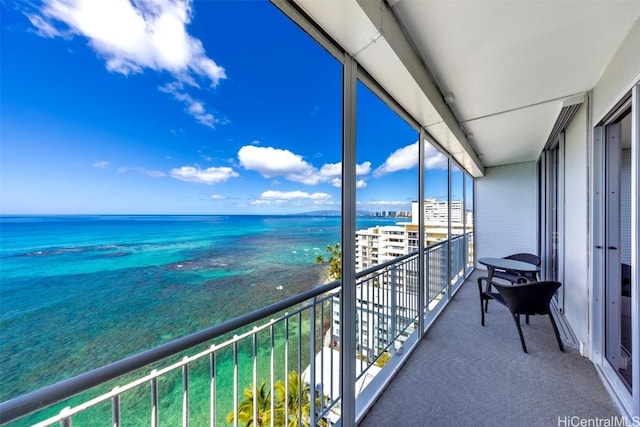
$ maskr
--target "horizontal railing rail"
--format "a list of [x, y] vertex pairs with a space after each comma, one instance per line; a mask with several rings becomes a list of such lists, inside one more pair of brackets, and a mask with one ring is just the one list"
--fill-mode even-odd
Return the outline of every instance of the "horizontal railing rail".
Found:
[[[114, 425], [119, 425], [119, 400], [122, 393], [141, 384], [150, 383], [157, 406], [157, 383], [160, 375], [176, 369], [183, 369], [184, 387], [188, 389], [188, 380], [189, 363], [206, 356], [215, 357], [216, 352], [228, 346], [233, 348], [237, 372], [237, 348], [239, 340], [253, 336], [254, 348], [254, 393], [257, 389], [256, 359], [257, 351], [257, 333], [265, 328], [271, 328], [271, 385], [272, 413], [274, 395], [273, 362], [274, 323], [282, 322], [288, 325], [289, 318], [308, 309], [311, 324], [309, 361], [311, 366], [306, 380], [320, 397], [310, 399], [311, 421], [326, 417], [330, 411], [339, 406], [339, 396], [334, 396], [333, 383], [340, 384], [340, 378], [334, 379], [332, 373], [325, 374], [322, 366], [318, 371], [314, 358], [320, 354], [320, 365], [324, 364], [324, 352], [316, 353], [317, 347], [316, 343], [324, 340], [322, 324], [326, 319], [325, 304], [340, 297], [341, 281], [337, 280], [300, 293], [254, 311], [154, 348], [7, 401], [0, 404], [0, 423], [5, 424], [65, 400], [128, 374], [244, 328], [296, 306], [300, 307], [250, 331], [233, 337], [223, 343], [213, 345], [194, 356], [187, 356], [167, 367], [155, 370], [123, 386], [117, 386], [112, 390], [77, 406], [72, 410], [66, 408], [57, 417], [61, 422], [88, 407], [109, 399], [113, 400], [113, 413]], [[366, 358], [362, 357], [358, 376], [360, 380], [384, 352], [389, 352], [400, 337], [412, 331], [419, 315], [418, 292], [418, 250], [371, 267], [356, 273], [356, 285], [361, 290], [367, 288], [382, 290], [387, 293], [376, 310], [369, 313], [377, 318], [369, 318], [371, 327], [377, 328], [367, 339], [367, 344], [374, 347], [374, 341], [380, 343]], [[425, 248], [427, 254], [448, 250], [450, 241], [442, 241]], [[234, 412], [238, 416], [238, 387], [237, 374], [234, 392]], [[331, 375], [328, 380], [330, 391], [326, 393], [323, 375]], [[188, 390], [184, 391], [184, 406], [188, 415]], [[315, 333], [318, 314], [320, 322], [321, 336]], [[361, 351], [365, 347], [362, 332], [358, 338]], [[427, 289], [429, 289], [429, 274], [430, 264], [427, 260]], [[356, 307], [361, 317], [365, 311], [360, 307]], [[333, 364], [333, 353], [327, 363]], [[427, 303], [432, 299], [427, 290]], [[188, 416], [184, 420], [183, 425], [188, 425]], [[285, 373], [289, 372], [287, 359]]]

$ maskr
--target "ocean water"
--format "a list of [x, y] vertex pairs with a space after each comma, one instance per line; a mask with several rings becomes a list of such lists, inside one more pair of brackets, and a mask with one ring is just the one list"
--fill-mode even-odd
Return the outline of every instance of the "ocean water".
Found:
[[[315, 263], [316, 254], [325, 254], [324, 247], [340, 241], [340, 218], [305, 216], [63, 216], [25, 217], [0, 217], [0, 400], [6, 400], [211, 326], [325, 282], [322, 268]], [[358, 221], [358, 228], [389, 224], [390, 220], [362, 217]]]

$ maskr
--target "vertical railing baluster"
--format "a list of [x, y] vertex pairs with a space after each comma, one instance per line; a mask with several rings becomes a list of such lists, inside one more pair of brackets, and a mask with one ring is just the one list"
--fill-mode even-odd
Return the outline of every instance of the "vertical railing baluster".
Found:
[[[357, 361], [360, 365], [360, 369], [356, 371], [356, 379], [358, 375], [358, 372], [362, 372], [362, 362], [361, 357], [357, 357], [362, 354], [363, 341], [363, 337], [368, 331], [368, 324], [365, 332], [365, 323], [366, 319], [363, 313], [363, 298], [364, 286], [360, 285], [361, 286], [357, 286], [356, 293], [356, 323], [360, 322], [359, 323], [359, 334], [356, 335], [356, 353]], [[360, 301], [360, 304], [357, 302]]]
[[258, 422], [258, 374], [257, 351], [257, 329], [258, 328], [254, 327], [252, 337], [253, 335], [253, 381], [253, 418], [254, 422], [258, 425], [262, 425], [262, 423]]
[[[60, 427], [71, 427], [71, 418], [69, 415], [68, 417], [64, 417], [64, 418], [60, 420]], [[61, 411], [61, 415], [65, 413], [68, 413], [71, 409], [70, 407], [66, 407]]]
[[284, 382], [285, 388], [285, 416], [284, 419], [287, 424], [289, 417], [289, 404], [290, 406], [289, 397], [289, 380], [288, 382], [289, 374], [289, 315], [287, 312], [285, 315], [285, 326], [284, 349], [285, 359], [284, 363], [285, 369], [284, 368], [285, 374]]
[[158, 409], [158, 397], [157, 378], [155, 375], [158, 370], [153, 370], [152, 373], [155, 376], [150, 380], [151, 384], [151, 419], [150, 421], [151, 427], [157, 427], [159, 418]]
[[389, 346], [391, 337], [389, 333], [390, 329], [390, 319], [388, 315], [388, 311], [389, 311], [387, 294], [388, 292], [388, 283], [386, 270], [385, 270], [378, 274], [380, 282], [379, 295], [378, 308], [377, 306], [378, 315], [384, 322], [385, 329], [384, 333], [385, 337], [385, 346]]
[[189, 357], [184, 358], [185, 363], [182, 367], [183, 392], [183, 427], [188, 427], [189, 421], [189, 367], [187, 362]]
[[316, 379], [316, 362], [315, 358], [316, 326], [316, 297], [313, 297], [312, 301], [310, 317], [310, 406], [310, 425], [315, 426], [315, 414], [316, 410], [315, 401]]
[[425, 261], [425, 266], [424, 283], [420, 284], [425, 287], [425, 299], [423, 303], [425, 307], [425, 311], [424, 315], [429, 311], [430, 295], [430, 286], [431, 278], [430, 269], [431, 271], [430, 264], [430, 250], [427, 250], [424, 257]]
[[216, 356], [213, 350], [215, 346], [213, 344], [211, 347], [212, 352], [209, 357], [210, 371], [210, 427], [215, 427], [216, 423]]
[[391, 328], [392, 332], [391, 336], [395, 346], [395, 342], [397, 338], [397, 314], [396, 316], [397, 308], [396, 281], [396, 268], [394, 265], [391, 269], [390, 291], [391, 305]]
[[274, 366], [275, 362], [274, 358], [275, 336], [274, 324], [272, 319], [270, 330], [270, 342], [271, 346], [270, 363], [270, 383], [271, 381], [270, 390], [270, 394], [271, 400], [270, 405], [271, 417], [270, 415], [271, 422], [271, 426], [274, 427], [275, 415], [275, 377]]
[[237, 335], [235, 335], [233, 345], [233, 353], [234, 375], [234, 397], [233, 401], [234, 415], [234, 427], [238, 427], [238, 403], [239, 385], [238, 350]]
[[[298, 422], [300, 423], [302, 419], [302, 400], [303, 402], [302, 393], [303, 389], [302, 372], [302, 310], [298, 312], [298, 329], [297, 327], [298, 335], [297, 339], [298, 343], [298, 353], [297, 351], [298, 359], [297, 361], [298, 365], [297, 369], [298, 375], [298, 399], [297, 412]], [[312, 365], [309, 366], [312, 367]]]
[[374, 294], [375, 293], [374, 278], [370, 276], [366, 279], [367, 293], [367, 298], [366, 296], [367, 305], [362, 308], [366, 313], [368, 326], [366, 338], [367, 342], [364, 349], [366, 353], [367, 365], [369, 360], [374, 358], [378, 352], [376, 343], [377, 339], [378, 319], [377, 319], [374, 311], [376, 302]]
[[117, 391], [119, 387], [115, 386], [114, 390], [117, 394], [113, 396], [111, 400], [112, 402], [112, 427], [119, 427], [120, 425], [120, 395], [118, 391]]
[[418, 289], [421, 282], [421, 277], [424, 277], [424, 272], [420, 273], [419, 268], [420, 270], [421, 262], [424, 258], [424, 256], [416, 255], [416, 257], [414, 260], [414, 267], [413, 288], [415, 293], [416, 303], [416, 312], [419, 317], [423, 311], [423, 305], [421, 299], [424, 293]]
[[[320, 300], [320, 320], [319, 324], [320, 332], [320, 355], [320, 392], [321, 402], [325, 401], [324, 400], [324, 362], [325, 364], [324, 357], [324, 341], [325, 337], [324, 326], [324, 300]], [[324, 404], [321, 404], [320, 410], [324, 409]]]

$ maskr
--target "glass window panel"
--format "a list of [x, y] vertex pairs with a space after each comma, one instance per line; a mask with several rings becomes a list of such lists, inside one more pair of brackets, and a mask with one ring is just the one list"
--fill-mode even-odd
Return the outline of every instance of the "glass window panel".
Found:
[[[448, 187], [448, 158], [427, 141], [425, 142], [424, 183], [424, 206], [425, 244], [428, 248], [425, 255], [425, 280], [427, 285], [426, 304], [431, 308], [440, 301], [449, 283], [448, 276], [448, 217], [449, 192]], [[416, 210], [420, 209], [416, 205]]]
[[461, 169], [455, 164], [451, 162], [451, 194], [450, 201], [451, 223], [451, 230], [452, 236], [462, 235], [464, 233], [463, 224], [464, 209], [463, 202], [463, 197], [464, 175]]
[[[357, 201], [356, 269], [361, 271], [398, 258], [418, 249], [417, 218], [411, 218], [412, 201], [418, 198], [418, 133], [361, 81], [357, 84], [357, 149], [356, 153], [358, 172]], [[418, 263], [416, 254], [412, 259], [374, 272], [360, 279], [357, 284], [358, 344], [361, 360], [373, 360], [395, 351], [415, 329], [417, 318]]]
[[425, 204], [424, 208], [425, 218], [425, 227], [426, 245], [430, 245], [444, 241], [448, 238], [448, 202], [449, 198], [448, 185], [448, 158], [427, 141], [425, 144], [425, 153], [424, 192]]
[[418, 249], [417, 228], [417, 217], [412, 217], [412, 202], [418, 199], [418, 133], [394, 111], [362, 83], [358, 81], [357, 92], [357, 154], [358, 172], [357, 201], [358, 211], [357, 228], [362, 231], [359, 235], [359, 249], [368, 251], [366, 255], [362, 251], [357, 260], [357, 269], [361, 270], [392, 259]]
[[[68, 3], [68, 23], [53, 19], [39, 3], [3, 8], [3, 38], [2, 103], [2, 181], [13, 185], [3, 187], [3, 214], [32, 214], [31, 218], [2, 225], [3, 235], [13, 246], [2, 245], [3, 273], [3, 290], [11, 289], [13, 297], [1, 294], [4, 320], [12, 324], [0, 353], [10, 375], [0, 381], [5, 398], [10, 398], [214, 325], [326, 282], [325, 267], [315, 262], [315, 255], [324, 254], [325, 245], [341, 241], [341, 223], [342, 65], [269, 2], [158, 2], [153, 12], [141, 11], [134, 16], [172, 43], [157, 43], [154, 37], [141, 37], [135, 51], [124, 52], [116, 40], [92, 39], [80, 10]], [[171, 34], [164, 34], [153, 19], [169, 5], [164, 17], [182, 17], [170, 21]], [[219, 400], [217, 425], [226, 424], [231, 392]], [[219, 390], [226, 391], [234, 373], [230, 362], [219, 373]], [[124, 19], [109, 23], [109, 16], [121, 18], [121, 11], [104, 15], [105, 25], [121, 29]], [[242, 366], [240, 390], [250, 383], [251, 372]], [[310, 352], [301, 349], [303, 366], [290, 367], [302, 373]], [[173, 425], [180, 422], [165, 413], [165, 423]], [[48, 337], [25, 344], [29, 335]], [[298, 343], [310, 341], [301, 328]], [[251, 353], [242, 351], [241, 361], [251, 360]], [[114, 2], [100, 2], [99, 8], [109, 9]], [[207, 419], [197, 419], [192, 424], [205, 425]], [[286, 378], [278, 364], [277, 378]], [[275, 351], [283, 354], [282, 340]], [[198, 385], [208, 388], [207, 378]]]

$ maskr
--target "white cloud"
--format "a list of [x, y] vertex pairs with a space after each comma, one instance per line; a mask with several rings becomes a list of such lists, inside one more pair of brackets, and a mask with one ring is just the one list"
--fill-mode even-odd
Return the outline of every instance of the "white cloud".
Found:
[[187, 113], [195, 117], [197, 121], [206, 126], [213, 128], [215, 124], [226, 123], [226, 121], [215, 117], [206, 111], [203, 103], [191, 97], [184, 89], [184, 85], [180, 82], [174, 82], [163, 85], [158, 88], [161, 92], [169, 93], [177, 100], [185, 104]]
[[253, 145], [242, 146], [238, 153], [238, 158], [243, 168], [256, 171], [266, 178], [271, 178], [277, 176], [283, 176], [292, 181], [299, 182], [312, 185], [320, 182], [320, 177], [316, 168], [304, 160], [302, 156], [295, 154], [288, 150], [278, 149], [271, 147], [261, 147]]
[[207, 56], [201, 41], [188, 34], [187, 27], [191, 20], [191, 0], [185, 0], [89, 0], [45, 0], [37, 13], [26, 14], [42, 36], [53, 37], [67, 32], [87, 38], [93, 49], [106, 60], [106, 68], [111, 71], [126, 74], [142, 72], [145, 68], [168, 72], [178, 79], [195, 85], [194, 76], [209, 81], [211, 86], [216, 86], [220, 80], [226, 78], [225, 70]]
[[435, 147], [430, 144], [425, 144], [425, 165], [426, 169], [442, 169], [446, 170], [448, 167], [448, 162], [446, 157], [439, 151]]
[[63, 34], [59, 31], [51, 24], [41, 16], [34, 14], [25, 14], [33, 26], [37, 28], [36, 33], [41, 36], [47, 38], [53, 38], [59, 36], [63, 36]]
[[374, 176], [378, 177], [401, 170], [410, 169], [418, 165], [418, 142], [396, 150], [386, 159], [383, 165], [382, 165], [374, 171]]
[[147, 169], [139, 167], [128, 167], [119, 167], [117, 170], [118, 173], [137, 173], [149, 176], [154, 178], [158, 178], [163, 177], [166, 175], [164, 172], [157, 170]]
[[[326, 164], [321, 167], [320, 172], [323, 177], [331, 178], [336, 177], [341, 177], [342, 173], [342, 162], [337, 162], [339, 163]], [[356, 175], [360, 176], [369, 174], [371, 170], [371, 162], [366, 161], [361, 164], [356, 164]]]
[[[330, 182], [332, 186], [337, 188], [341, 188], [342, 184], [342, 179], [340, 178], [334, 178], [330, 180]], [[360, 189], [365, 188], [367, 185], [366, 181], [363, 179], [357, 180], [355, 188]]]
[[254, 205], [284, 204], [294, 201], [308, 200], [314, 203], [312, 204], [321, 205], [330, 204], [331, 195], [320, 192], [310, 193], [302, 191], [278, 191], [268, 190], [261, 194], [260, 198], [251, 202]]
[[[380, 167], [375, 170], [373, 174], [376, 178], [384, 175], [403, 170], [411, 169], [418, 166], [419, 152], [418, 141], [412, 144], [398, 149], [391, 154]], [[425, 143], [425, 167], [428, 169], [447, 169], [447, 158], [440, 153], [437, 149], [430, 144]]]
[[239, 176], [239, 174], [229, 167], [211, 167], [203, 170], [196, 167], [188, 166], [184, 166], [180, 168], [174, 168], [169, 172], [172, 177], [183, 181], [207, 184], [214, 184], [227, 181], [230, 178]]
[[287, 200], [300, 199], [323, 200], [330, 199], [331, 195], [324, 193], [318, 192], [314, 193], [310, 193], [301, 191], [292, 191], [286, 192], [269, 190], [262, 193], [261, 198], [264, 199], [272, 199]]
[[211, 199], [216, 200], [221, 200], [226, 199], [226, 197], [222, 195], [215, 194], [211, 194], [213, 195], [210, 195]]
[[[315, 185], [321, 183], [329, 183], [334, 186], [341, 187], [342, 162], [325, 164], [319, 169], [305, 161], [303, 157], [288, 150], [269, 147], [260, 147], [253, 145], [248, 145], [241, 148], [238, 153], [238, 158], [242, 167], [248, 170], [258, 171], [264, 178], [272, 178], [278, 176], [283, 176], [288, 180], [309, 185]], [[360, 176], [369, 174], [371, 170], [371, 162], [364, 162], [356, 167], [356, 174]], [[359, 184], [364, 185], [364, 181]]]
[[380, 201], [376, 201], [366, 202], [367, 205], [382, 206], [405, 206], [410, 204], [410, 202], [393, 200], [382, 200]]
[[100, 160], [102, 161], [97, 161], [92, 164], [92, 167], [98, 168], [105, 169], [109, 168], [110, 163], [107, 161], [106, 161]]
[[186, 111], [204, 125], [210, 127], [222, 121], [206, 110], [203, 103], [191, 97], [184, 89], [184, 83], [199, 89], [198, 80], [214, 88], [227, 76], [225, 70], [208, 57], [201, 41], [191, 36], [187, 30], [192, 15], [191, 0], [46, 0], [32, 13], [25, 13], [39, 35], [46, 38], [79, 36], [86, 38], [95, 52], [105, 60], [105, 66], [109, 71], [124, 74], [141, 73], [146, 69], [169, 73], [177, 81], [161, 87], [161, 91], [169, 93], [186, 105]]
[[340, 177], [342, 173], [342, 166], [341, 162], [337, 162], [339, 163], [332, 163], [326, 164], [321, 167], [320, 172], [322, 176], [330, 178], [335, 177]]

